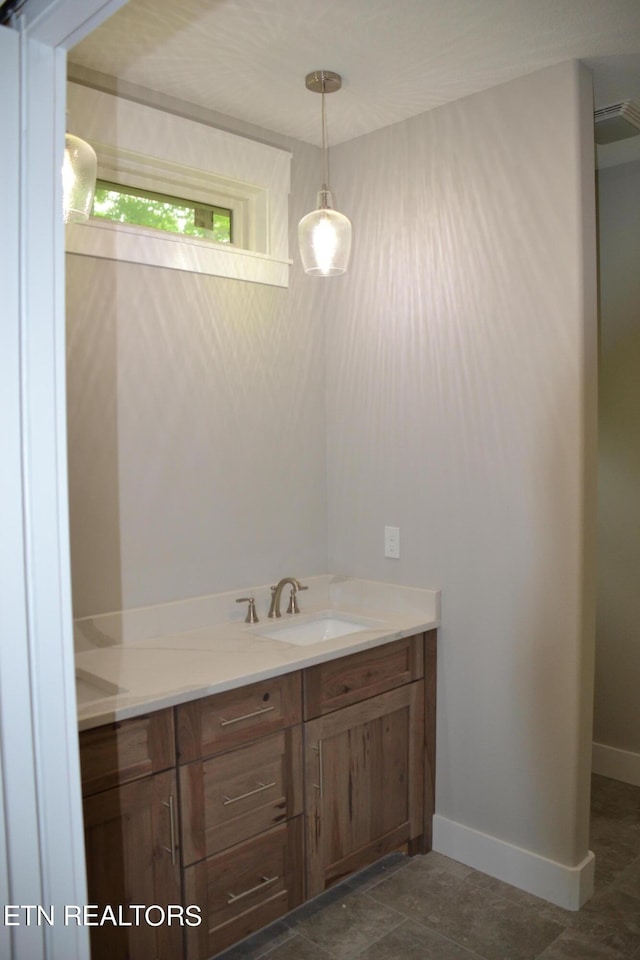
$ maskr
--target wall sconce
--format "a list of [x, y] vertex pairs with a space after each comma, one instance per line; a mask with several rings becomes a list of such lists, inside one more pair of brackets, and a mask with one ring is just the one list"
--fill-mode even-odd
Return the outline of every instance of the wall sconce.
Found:
[[97, 159], [95, 151], [88, 143], [77, 137], [67, 133], [65, 139], [65, 149], [62, 169], [63, 201], [64, 222], [81, 222], [88, 220], [92, 207], [96, 183], [97, 167]]
[[304, 269], [307, 274], [326, 277], [340, 275], [346, 272], [350, 255], [352, 227], [349, 218], [332, 208], [332, 195], [328, 186], [329, 178], [328, 150], [326, 132], [325, 95], [341, 89], [341, 78], [339, 74], [329, 71], [316, 71], [306, 75], [305, 83], [308, 90], [322, 94], [322, 144], [324, 168], [324, 181], [318, 195], [318, 208], [301, 219], [298, 226], [298, 236], [300, 253]]

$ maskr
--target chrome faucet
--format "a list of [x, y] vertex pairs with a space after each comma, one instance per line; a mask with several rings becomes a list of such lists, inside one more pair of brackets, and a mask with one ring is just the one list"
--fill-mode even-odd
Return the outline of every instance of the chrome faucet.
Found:
[[290, 584], [292, 588], [292, 599], [290, 603], [290, 612], [299, 612], [294, 601], [296, 592], [308, 589], [308, 587], [301, 585], [297, 579], [292, 577], [285, 577], [278, 582], [277, 586], [271, 586], [271, 603], [268, 615], [269, 618], [281, 618], [280, 605], [281, 596], [283, 588], [286, 584]]

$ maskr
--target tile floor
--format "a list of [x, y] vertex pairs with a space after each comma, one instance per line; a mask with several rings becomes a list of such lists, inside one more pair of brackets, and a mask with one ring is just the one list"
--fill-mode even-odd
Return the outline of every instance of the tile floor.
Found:
[[414, 858], [393, 854], [219, 956], [219, 960], [401, 960], [624, 960], [640, 960], [640, 788], [594, 775], [592, 789], [591, 849], [596, 853], [595, 895], [579, 912], [566, 911], [436, 853]]

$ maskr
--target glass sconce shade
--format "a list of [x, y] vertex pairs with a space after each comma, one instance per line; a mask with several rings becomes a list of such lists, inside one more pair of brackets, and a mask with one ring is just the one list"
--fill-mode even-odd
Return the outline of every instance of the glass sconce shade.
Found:
[[324, 188], [318, 195], [318, 208], [301, 219], [298, 226], [298, 235], [300, 255], [305, 272], [310, 275], [327, 277], [340, 275], [346, 272], [350, 258], [352, 226], [350, 221], [346, 216], [330, 207], [331, 193]]
[[95, 152], [91, 146], [83, 140], [70, 134], [66, 134], [64, 158], [62, 172], [64, 223], [86, 221], [89, 217], [92, 207], [95, 189], [97, 169], [97, 160]]

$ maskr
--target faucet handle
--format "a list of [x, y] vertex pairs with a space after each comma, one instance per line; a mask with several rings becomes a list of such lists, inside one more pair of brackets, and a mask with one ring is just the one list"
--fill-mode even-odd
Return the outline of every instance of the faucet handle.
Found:
[[260, 621], [256, 613], [255, 602], [255, 598], [251, 597], [236, 598], [236, 603], [248, 602], [248, 607], [247, 614], [245, 618], [245, 623], [256, 623]]
[[296, 614], [300, 613], [296, 595], [298, 591], [307, 590], [308, 586], [301, 585], [298, 587], [292, 587], [290, 594], [289, 604], [287, 610], [287, 614]]

